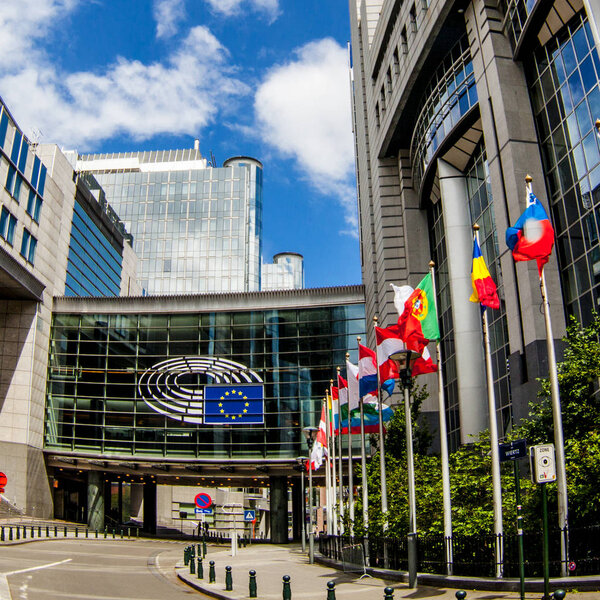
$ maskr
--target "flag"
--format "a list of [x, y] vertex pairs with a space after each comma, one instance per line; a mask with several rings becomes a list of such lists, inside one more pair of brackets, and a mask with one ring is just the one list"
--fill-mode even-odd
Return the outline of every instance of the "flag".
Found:
[[473, 292], [469, 300], [472, 302], [479, 302], [482, 307], [486, 307], [498, 309], [500, 305], [496, 286], [490, 274], [486, 264], [476, 235], [475, 234], [473, 242], [473, 258], [471, 276]]
[[358, 367], [359, 389], [359, 394], [361, 398], [370, 393], [377, 394], [378, 384], [377, 378], [376, 357], [374, 352], [361, 344], [358, 345], [359, 355]]
[[333, 435], [338, 435], [339, 416], [338, 412], [339, 406], [339, 388], [332, 385], [331, 388], [331, 417], [330, 421]]
[[255, 424], [264, 422], [263, 384], [230, 384], [226, 385], [206, 385], [204, 391], [204, 424], [229, 424], [234, 425], [251, 423]]
[[[388, 357], [395, 352], [405, 349], [405, 345], [400, 336], [401, 332], [401, 327], [397, 324], [386, 328], [375, 327], [377, 347], [377, 358], [381, 380], [385, 378], [394, 380], [400, 378], [395, 362]], [[413, 363], [412, 376], [429, 373], [437, 371], [437, 365], [434, 364], [427, 346], [425, 346], [421, 356]]]
[[545, 210], [534, 194], [528, 189], [527, 207], [514, 226], [506, 229], [506, 244], [511, 249], [515, 262], [522, 261], [536, 260], [540, 277], [544, 266], [548, 262], [554, 243], [554, 232], [548, 216]]
[[[313, 444], [310, 459], [310, 468], [315, 471], [320, 468], [327, 453], [326, 411], [325, 403], [323, 402], [319, 427], [316, 439]], [[307, 470], [309, 469], [309, 465], [307, 462]]]
[[343, 432], [344, 423], [347, 431], [348, 416], [348, 385], [346, 380], [338, 374], [338, 384], [339, 406], [339, 413], [337, 416], [337, 420], [336, 427], [338, 434]]
[[434, 297], [431, 273], [428, 273], [405, 301], [401, 312], [401, 302], [411, 286], [396, 287], [392, 284], [395, 294], [394, 302], [399, 313], [398, 325], [400, 326], [400, 336], [408, 349], [421, 353], [430, 340], [438, 340], [440, 336]]
[[[351, 433], [360, 433], [361, 430], [359, 396], [360, 398], [359, 378], [359, 367], [346, 360], [348, 392], [348, 402], [345, 409], [342, 405], [342, 433], [347, 433], [348, 429], [348, 412], [350, 421]], [[378, 432], [378, 422], [367, 422], [365, 418], [365, 432], [374, 433]]]

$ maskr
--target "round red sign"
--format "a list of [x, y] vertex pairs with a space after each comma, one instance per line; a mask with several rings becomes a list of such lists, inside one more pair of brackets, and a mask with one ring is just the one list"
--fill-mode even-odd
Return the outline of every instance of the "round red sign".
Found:
[[211, 507], [212, 503], [212, 499], [210, 495], [206, 493], [200, 493], [195, 496], [195, 503], [198, 508], [207, 508]]
[[4, 473], [0, 472], [0, 492], [4, 492], [4, 487], [7, 483], [7, 477]]

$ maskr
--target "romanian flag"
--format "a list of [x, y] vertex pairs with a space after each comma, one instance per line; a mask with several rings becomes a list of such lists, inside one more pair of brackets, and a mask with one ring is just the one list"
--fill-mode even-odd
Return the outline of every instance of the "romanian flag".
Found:
[[400, 332], [400, 337], [405, 343], [408, 349], [421, 353], [430, 340], [439, 340], [440, 336], [434, 297], [431, 273], [428, 273], [419, 284], [417, 288], [413, 290], [405, 301], [403, 307], [401, 305], [402, 295], [412, 288], [408, 286], [394, 287], [396, 297], [394, 301], [400, 315], [398, 321]]
[[528, 200], [526, 209], [513, 227], [506, 228], [506, 243], [511, 250], [515, 261], [523, 261], [536, 260], [540, 277], [544, 266], [548, 262], [554, 243], [554, 232], [547, 213], [534, 194], [528, 190]]
[[500, 306], [496, 285], [491, 277], [480, 248], [476, 234], [473, 243], [473, 258], [471, 276], [473, 292], [469, 299], [472, 302], [478, 302], [483, 307], [498, 309]]

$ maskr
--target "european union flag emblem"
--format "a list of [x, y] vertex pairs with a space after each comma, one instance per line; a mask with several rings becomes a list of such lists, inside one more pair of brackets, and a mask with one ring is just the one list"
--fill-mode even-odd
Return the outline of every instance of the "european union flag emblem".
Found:
[[263, 384], [229, 384], [227, 385], [205, 385], [204, 390], [204, 424], [210, 424], [264, 424], [264, 411]]

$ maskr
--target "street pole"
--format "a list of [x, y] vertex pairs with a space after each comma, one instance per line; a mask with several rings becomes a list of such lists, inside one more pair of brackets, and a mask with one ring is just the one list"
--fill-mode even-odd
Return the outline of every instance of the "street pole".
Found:
[[549, 581], [549, 547], [548, 524], [548, 508], [546, 483], [541, 483], [542, 491], [542, 507], [543, 529], [543, 567], [544, 589], [544, 600], [550, 600]]
[[409, 588], [413, 588], [416, 586], [417, 572], [417, 540], [416, 505], [415, 482], [412, 430], [410, 403], [410, 385], [404, 384], [404, 401], [406, 432], [407, 462], [409, 513], [408, 553], [408, 562]]
[[343, 449], [342, 443], [341, 422], [342, 417], [341, 412], [341, 405], [339, 387], [340, 368], [337, 366], [337, 381], [336, 381], [338, 388], [337, 408], [338, 420], [338, 432], [337, 436], [338, 440], [339, 480], [339, 512], [340, 516], [339, 529], [340, 536], [345, 533], [344, 519], [345, 509], [344, 511], [343, 492], [343, 457], [342, 453]]
[[[313, 514], [313, 501], [312, 478], [312, 465], [309, 458], [309, 564], [314, 564], [314, 537]], [[312, 442], [311, 444], [310, 449], [312, 453]]]

